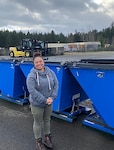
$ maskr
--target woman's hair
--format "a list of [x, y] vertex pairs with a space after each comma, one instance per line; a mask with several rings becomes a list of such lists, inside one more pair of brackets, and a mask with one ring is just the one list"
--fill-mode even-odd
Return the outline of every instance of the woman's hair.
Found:
[[38, 57], [42, 58], [43, 60], [43, 58], [40, 53], [41, 52], [35, 52], [33, 56], [33, 62], [35, 58]]

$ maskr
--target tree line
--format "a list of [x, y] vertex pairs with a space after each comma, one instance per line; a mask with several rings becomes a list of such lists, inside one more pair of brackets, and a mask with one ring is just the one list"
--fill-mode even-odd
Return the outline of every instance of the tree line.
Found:
[[27, 33], [21, 32], [23, 31], [18, 32], [14, 31], [2, 30], [0, 32], [0, 47], [4, 47], [7, 48], [11, 46], [19, 46], [22, 39], [26, 39], [24, 38], [31, 39], [36, 39], [42, 41], [48, 41], [50, 43], [54, 43], [58, 42], [62, 43], [77, 42], [84, 42], [97, 41], [101, 42], [101, 46], [104, 47], [105, 44], [109, 44], [110, 46], [114, 47], [114, 22], [109, 26], [111, 27], [106, 28], [101, 31], [98, 32], [96, 29], [88, 32], [87, 33], [83, 32], [78, 32], [76, 29], [75, 33], [71, 33], [67, 35], [62, 34], [64, 33], [56, 34], [53, 30], [49, 33], [31, 33], [28, 31]]

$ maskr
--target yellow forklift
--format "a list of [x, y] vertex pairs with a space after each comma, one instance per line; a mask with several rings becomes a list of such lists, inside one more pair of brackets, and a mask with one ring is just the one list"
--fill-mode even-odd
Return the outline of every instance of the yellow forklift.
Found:
[[13, 47], [9, 47], [9, 55], [12, 57], [20, 57], [18, 56], [27, 57], [32, 57], [35, 52], [39, 52], [41, 54], [39, 55], [46, 56], [50, 55], [50, 49], [48, 47], [48, 42], [40, 41], [39, 41], [35, 39], [30, 40], [32, 39], [22, 39], [20, 46]]

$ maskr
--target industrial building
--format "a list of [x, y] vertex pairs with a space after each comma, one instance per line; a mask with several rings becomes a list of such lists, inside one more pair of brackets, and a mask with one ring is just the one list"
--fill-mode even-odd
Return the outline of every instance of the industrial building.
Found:
[[48, 46], [50, 48], [54, 51], [56, 51], [56, 54], [61, 53], [65, 53], [62, 51], [91, 51], [96, 50], [101, 47], [101, 43], [99, 42], [77, 42], [75, 43], [49, 43]]

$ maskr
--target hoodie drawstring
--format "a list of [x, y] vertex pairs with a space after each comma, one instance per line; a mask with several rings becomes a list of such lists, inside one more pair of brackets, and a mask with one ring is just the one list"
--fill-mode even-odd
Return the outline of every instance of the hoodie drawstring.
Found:
[[37, 71], [36, 73], [36, 77], [38, 84], [39, 87], [40, 85], [39, 80], [39, 76]]
[[[38, 85], [39, 86], [40, 86], [39, 77], [39, 75], [37, 71], [36, 73], [36, 77]], [[46, 76], [48, 81], [49, 89], [50, 90], [51, 90], [51, 86], [50, 81], [48, 74]]]
[[50, 91], [51, 89], [50, 80], [48, 75], [46, 75], [48, 80], [49, 88]]

